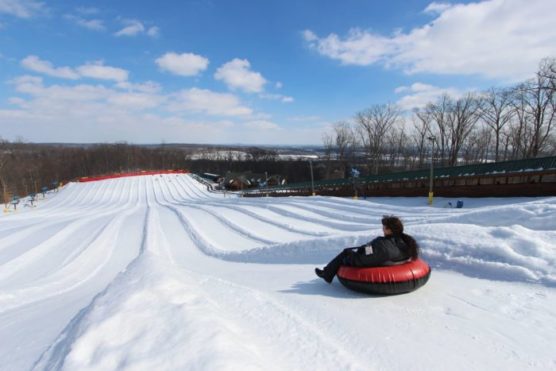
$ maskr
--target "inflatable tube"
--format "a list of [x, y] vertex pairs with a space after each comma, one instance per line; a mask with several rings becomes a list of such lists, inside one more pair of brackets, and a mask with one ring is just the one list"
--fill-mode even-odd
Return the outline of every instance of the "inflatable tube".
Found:
[[403, 264], [377, 267], [359, 267], [341, 266], [337, 274], [339, 281], [346, 287], [353, 290], [370, 294], [387, 295], [406, 293], [413, 291], [426, 284], [430, 276], [431, 270], [430, 266], [424, 261], [420, 259], [415, 259]]

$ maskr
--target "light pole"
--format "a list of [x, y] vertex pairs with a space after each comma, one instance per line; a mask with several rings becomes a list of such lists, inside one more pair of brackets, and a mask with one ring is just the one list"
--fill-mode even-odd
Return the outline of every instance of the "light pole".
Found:
[[434, 149], [434, 144], [436, 140], [437, 139], [433, 136], [426, 138], [431, 141], [431, 153], [430, 174], [430, 182], [428, 200], [429, 205], [432, 205], [433, 201], [433, 186], [434, 180], [433, 169]]
[[314, 185], [314, 181], [313, 170], [312, 161], [313, 160], [309, 159], [310, 169], [311, 178], [311, 182], [312, 196], [315, 196]]
[[357, 178], [359, 177], [360, 173], [357, 169], [352, 167], [351, 172], [351, 174], [353, 181], [354, 196], [353, 197], [354, 199], [358, 199], [357, 184]]

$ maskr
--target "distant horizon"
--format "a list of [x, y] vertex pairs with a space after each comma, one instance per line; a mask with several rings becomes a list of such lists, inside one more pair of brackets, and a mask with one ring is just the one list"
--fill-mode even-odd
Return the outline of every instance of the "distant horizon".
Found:
[[232, 143], [228, 144], [224, 143], [199, 143], [177, 142], [151, 143], [137, 143], [126, 141], [117, 141], [95, 142], [34, 142], [25, 140], [21, 141], [13, 140], [15, 141], [7, 140], [11, 143], [47, 145], [74, 145], [76, 146], [83, 145], [122, 144], [141, 146], [161, 146], [165, 145], [174, 146], [178, 145], [191, 146], [207, 146], [230, 147], [257, 147], [286, 148], [290, 147], [293, 148], [305, 147], [310, 148], [324, 148], [322, 144], [257, 144], [249, 143], [251, 144]]

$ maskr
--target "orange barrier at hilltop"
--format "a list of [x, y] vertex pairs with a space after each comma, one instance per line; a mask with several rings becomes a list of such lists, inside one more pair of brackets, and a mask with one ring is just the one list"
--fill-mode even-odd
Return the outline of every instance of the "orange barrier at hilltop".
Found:
[[104, 175], [100, 176], [86, 177], [79, 178], [78, 182], [87, 182], [118, 178], [127, 177], [148, 175], [171, 174], [185, 174], [190, 172], [186, 170], [155, 170], [153, 171], [140, 171], [123, 173]]

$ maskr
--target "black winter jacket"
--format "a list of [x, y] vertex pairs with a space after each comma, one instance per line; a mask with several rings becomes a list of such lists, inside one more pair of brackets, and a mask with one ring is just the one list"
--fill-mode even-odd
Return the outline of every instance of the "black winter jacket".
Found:
[[[361, 246], [349, 249], [352, 251], [346, 253], [343, 263], [346, 265], [360, 267], [368, 267], [388, 265], [407, 260], [411, 257], [410, 249], [402, 237], [393, 235], [385, 237], [377, 237], [368, 243]], [[406, 240], [410, 239], [414, 241], [412, 237], [408, 235], [403, 235]]]

